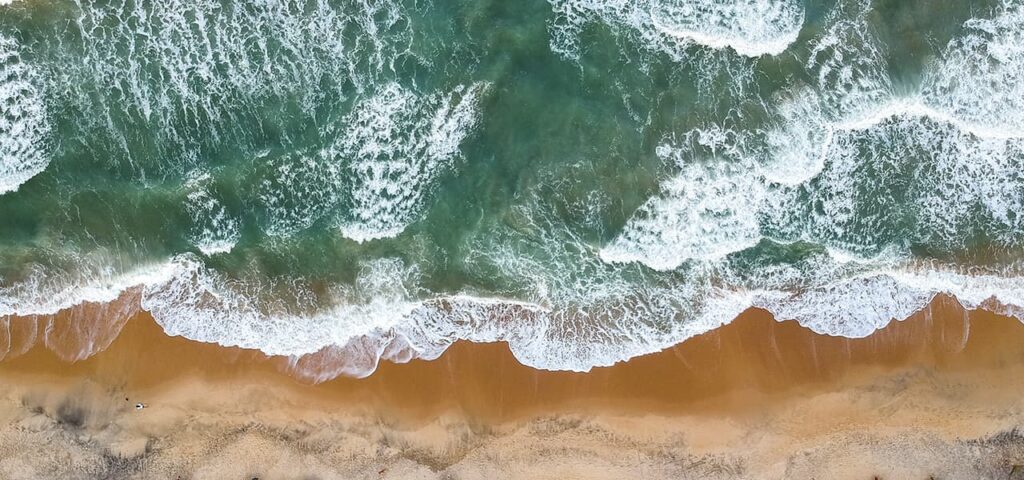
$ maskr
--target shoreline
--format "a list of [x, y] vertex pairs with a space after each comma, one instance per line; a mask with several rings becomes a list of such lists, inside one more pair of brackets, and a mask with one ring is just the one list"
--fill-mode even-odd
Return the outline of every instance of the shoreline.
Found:
[[[819, 335], [792, 321], [777, 322], [766, 311], [750, 310], [728, 324], [663, 351], [585, 373], [541, 371], [519, 364], [505, 344], [456, 343], [440, 359], [396, 364], [383, 361], [374, 374], [364, 379], [340, 378], [313, 385], [287, 375], [287, 359], [167, 336], [144, 311], [129, 319], [108, 348], [82, 361], [68, 363], [40, 341], [23, 354], [0, 362], [0, 385], [5, 393], [0, 411], [0, 459], [0, 476], [14, 478], [58, 476], [68, 478], [219, 478], [250, 475], [266, 478], [384, 478], [493, 478], [497, 471], [510, 478], [869, 478], [1023, 477], [1024, 437], [1016, 433], [1024, 424], [1024, 323], [983, 311], [964, 312], [952, 298], [938, 297], [927, 309], [860, 339]], [[29, 459], [51, 454], [55, 445], [66, 445], [72, 463]], [[68, 465], [92, 475], [69, 476]], [[135, 402], [145, 402], [148, 408], [136, 412]]]

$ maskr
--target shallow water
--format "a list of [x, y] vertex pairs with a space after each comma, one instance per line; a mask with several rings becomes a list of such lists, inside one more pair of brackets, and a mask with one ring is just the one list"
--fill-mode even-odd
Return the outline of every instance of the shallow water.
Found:
[[281, 355], [303, 355], [330, 348], [333, 360], [311, 376], [368, 375], [380, 359], [437, 358], [454, 340], [507, 341], [519, 362], [545, 369], [586, 370], [664, 348], [724, 323], [753, 305], [827, 334], [859, 337], [925, 306], [938, 292], [954, 295], [965, 305], [1020, 316], [1024, 193], [1024, 4], [1002, 1], [591, 0], [469, 1], [376, 0], [21, 1], [0, 9], [0, 316], [46, 315], [82, 303], [129, 297], [134, 304], [104, 314], [127, 318], [142, 307], [170, 334]]

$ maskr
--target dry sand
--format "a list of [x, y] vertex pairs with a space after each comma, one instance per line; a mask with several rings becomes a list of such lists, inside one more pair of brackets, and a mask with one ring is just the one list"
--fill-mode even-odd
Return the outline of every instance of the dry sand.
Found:
[[[5, 319], [10, 326], [0, 337], [8, 356], [0, 365], [0, 478], [309, 479], [445, 478], [456, 479], [793, 478], [1024, 479], [1024, 379], [1024, 326], [1019, 321], [983, 312], [964, 313], [951, 299], [939, 298], [926, 311], [858, 340], [817, 335], [792, 322], [777, 322], [763, 311], [751, 310], [731, 324], [662, 352], [584, 374], [540, 371], [518, 364], [503, 344], [457, 344], [436, 362], [385, 363], [369, 379], [339, 379], [314, 386], [289, 377], [287, 360], [169, 337], [144, 312], [120, 322], [109, 306], [87, 306], [48, 319]], [[84, 338], [106, 350], [71, 364]], [[91, 317], [101, 331], [84, 329]], [[149, 404], [137, 412], [136, 402]]]

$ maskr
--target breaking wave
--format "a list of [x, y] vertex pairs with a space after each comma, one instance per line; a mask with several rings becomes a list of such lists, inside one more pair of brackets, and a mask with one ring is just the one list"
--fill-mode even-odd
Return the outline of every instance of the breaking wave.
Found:
[[[585, 371], [660, 350], [727, 323], [750, 307], [764, 308], [781, 319], [793, 319], [819, 333], [850, 337], [864, 337], [894, 320], [906, 318], [940, 294], [953, 295], [965, 308], [984, 308], [1023, 319], [1024, 278], [995, 274], [962, 273], [935, 265], [908, 265], [871, 269], [855, 262], [837, 265], [834, 258], [817, 254], [800, 265], [761, 272], [756, 290], [729, 290], [698, 282], [687, 285], [632, 287], [623, 295], [621, 288], [630, 285], [621, 272], [609, 271], [604, 279], [614, 283], [589, 297], [558, 305], [547, 303], [557, 298], [538, 298], [539, 304], [463, 293], [425, 298], [417, 285], [417, 270], [396, 259], [379, 259], [363, 265], [354, 285], [333, 291], [328, 299], [335, 305], [324, 309], [325, 297], [315, 298], [308, 288], [292, 285], [284, 296], [279, 287], [224, 278], [189, 253], [162, 265], [115, 277], [100, 277], [50, 301], [50, 284], [4, 291], [2, 337], [16, 337], [25, 316], [45, 317], [49, 323], [63, 321], [63, 336], [80, 339], [60, 349], [64, 359], [83, 359], [105, 348], [139, 307], [149, 312], [167, 333], [205, 342], [262, 350], [266, 354], [289, 356], [291, 373], [313, 381], [325, 381], [340, 375], [363, 377], [371, 374], [381, 360], [437, 359], [454, 341], [492, 342], [506, 341], [519, 362], [541, 369]], [[729, 280], [739, 285], [752, 280], [730, 270], [734, 265], [706, 274], [708, 279]], [[56, 315], [60, 309], [71, 309], [70, 319]], [[99, 315], [105, 323], [98, 326], [88, 315]]]
[[554, 50], [573, 58], [580, 48], [579, 37], [581, 31], [589, 22], [598, 21], [614, 29], [623, 29], [636, 36], [645, 47], [678, 55], [690, 45], [699, 45], [713, 49], [730, 49], [741, 55], [751, 57], [780, 54], [797, 39], [804, 20], [803, 6], [798, 2], [787, 0], [741, 0], [737, 1], [661, 0], [628, 1], [623, 0], [550, 0], [557, 19], [552, 26], [553, 44]]
[[38, 79], [35, 69], [30, 65], [24, 62], [18, 49], [18, 43], [13, 39], [0, 35], [0, 104], [3, 108], [0, 112], [0, 195], [17, 190], [19, 186], [44, 170], [49, 162], [46, 152], [45, 142], [50, 129], [41, 95], [36, 83]]
[[[682, 141], [664, 143], [657, 152], [680, 172], [662, 185], [662, 193], [642, 206], [617, 238], [602, 250], [602, 257], [611, 262], [638, 261], [658, 270], [671, 270], [690, 260], [715, 260], [751, 247], [763, 238], [812, 243], [861, 255], [873, 256], [886, 247], [927, 243], [951, 252], [975, 232], [984, 232], [1005, 248], [1019, 245], [1023, 226], [1016, 213], [1024, 204], [1024, 140], [1013, 120], [1023, 108], [1020, 95], [959, 118], [962, 107], [986, 103], [983, 96], [1005, 84], [1012, 90], [1015, 76], [1024, 72], [1024, 42], [1016, 43], [1016, 51], [1006, 46], [1014, 41], [997, 36], [988, 40], [999, 46], [999, 62], [990, 59], [990, 49], [979, 47], [975, 32], [1019, 36], [1007, 23], [1024, 26], [1019, 7], [989, 22], [968, 21], [968, 36], [950, 42], [943, 62], [927, 75], [919, 94], [897, 97], [880, 67], [848, 66], [834, 74], [833, 57], [873, 58], [877, 51], [870, 38], [860, 33], [858, 42], [840, 37], [851, 30], [846, 20], [829, 30], [813, 48], [809, 68], [818, 71], [819, 86], [806, 87], [780, 100], [775, 112], [778, 126], [752, 132], [717, 126], [689, 131]], [[821, 53], [834, 48], [855, 49], [828, 55]]]

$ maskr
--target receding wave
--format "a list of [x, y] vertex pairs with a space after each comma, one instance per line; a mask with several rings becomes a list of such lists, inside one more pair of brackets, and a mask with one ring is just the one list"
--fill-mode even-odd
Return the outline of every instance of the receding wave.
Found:
[[[292, 356], [292, 373], [319, 382], [342, 375], [363, 377], [372, 374], [380, 360], [435, 359], [457, 340], [480, 342], [507, 341], [517, 360], [540, 369], [586, 371], [666, 348], [728, 322], [750, 307], [764, 308], [782, 319], [795, 319], [818, 333], [861, 338], [926, 306], [937, 293], [955, 296], [966, 308], [983, 308], [1024, 319], [1023, 278], [1002, 273], [962, 273], [936, 265], [910, 265], [868, 268], [858, 262], [836, 265], [836, 259], [824, 254], [807, 259], [802, 265], [759, 272], [758, 289], [728, 290], [709, 285], [636, 289], [626, 297], [609, 297], [619, 285], [593, 295], [589, 304], [551, 305], [459, 294], [428, 298], [417, 297], [417, 271], [395, 259], [382, 259], [363, 266], [353, 287], [340, 289], [330, 296], [335, 305], [324, 310], [322, 298], [315, 302], [308, 290], [292, 285], [286, 296], [271, 286], [226, 279], [202, 265], [200, 258], [186, 254], [167, 263], [114, 278], [96, 278], [93, 284], [78, 286], [52, 301], [45, 284], [5, 291], [1, 313], [8, 338], [19, 321], [8, 316], [48, 316], [87, 301], [113, 305], [73, 313], [70, 325], [80, 325], [78, 349], [63, 347], [62, 356], [71, 360], [84, 358], [106, 347], [137, 308], [148, 310], [167, 333], [194, 340], [261, 350], [267, 354]], [[740, 284], [753, 280], [740, 278], [731, 264], [713, 276]], [[97, 315], [106, 322], [98, 328], [87, 315]], [[680, 322], [663, 317], [685, 314], [688, 321]], [[810, 282], [813, 286], [798, 291], [799, 284]], [[319, 362], [305, 360], [314, 353]], [[701, 306], [686, 312], [688, 304]], [[130, 297], [115, 302], [127, 292]]]

